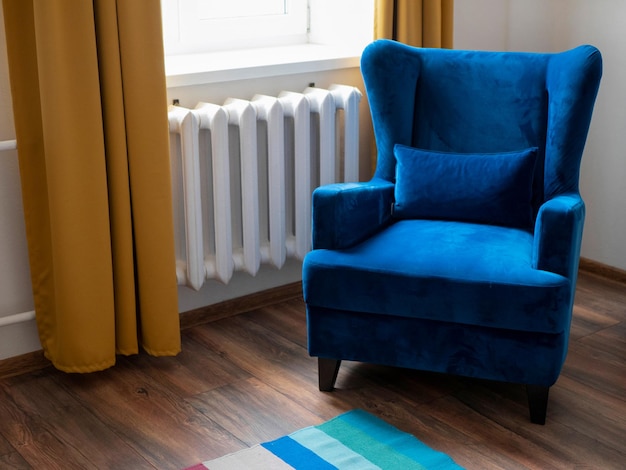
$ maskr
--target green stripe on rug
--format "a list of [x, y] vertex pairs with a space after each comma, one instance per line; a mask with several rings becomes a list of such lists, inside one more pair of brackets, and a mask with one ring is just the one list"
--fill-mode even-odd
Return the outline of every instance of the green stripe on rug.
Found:
[[381, 419], [362, 410], [354, 410], [351, 412], [343, 414], [335, 418], [344, 421], [368, 434], [377, 441], [385, 443], [392, 447], [398, 452], [418, 462], [424, 467], [428, 469], [436, 468], [455, 469], [463, 469], [444, 453], [431, 448], [412, 435], [401, 431]]
[[[369, 434], [342, 419], [341, 416], [316, 427], [328, 435], [339, 441], [347, 447], [351, 449], [382, 469], [387, 470], [403, 469], [408, 470], [426, 470], [426, 468], [418, 461], [399, 452], [391, 445], [387, 442], [381, 442], [374, 438]], [[404, 436], [411, 437], [402, 432], [403, 436], [395, 435], [394, 439], [405, 440]]]

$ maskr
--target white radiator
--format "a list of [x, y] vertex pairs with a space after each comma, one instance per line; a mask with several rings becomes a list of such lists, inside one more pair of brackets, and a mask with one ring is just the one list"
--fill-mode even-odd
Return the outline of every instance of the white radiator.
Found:
[[194, 110], [174, 105], [169, 108], [178, 283], [198, 290], [208, 278], [228, 283], [236, 269], [255, 275], [263, 262], [280, 269], [288, 256], [302, 260], [311, 247], [311, 193], [316, 186], [342, 181], [358, 182], [360, 90], [350, 86], [332, 85], [329, 89], [307, 88], [303, 93], [283, 92], [277, 97], [257, 95], [251, 100], [229, 99], [222, 105], [199, 102]]

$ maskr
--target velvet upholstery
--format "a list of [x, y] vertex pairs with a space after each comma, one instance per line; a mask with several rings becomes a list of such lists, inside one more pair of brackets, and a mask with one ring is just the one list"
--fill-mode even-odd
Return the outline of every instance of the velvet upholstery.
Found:
[[529, 398], [540, 396], [544, 406], [531, 406], [531, 420], [543, 422], [548, 388], [556, 382], [566, 356], [585, 212], [578, 186], [580, 163], [602, 72], [602, 59], [598, 49], [588, 45], [555, 54], [463, 51], [416, 48], [381, 39], [367, 47], [362, 57], [362, 71], [370, 105], [378, 153], [376, 172], [369, 182], [327, 185], [313, 193], [313, 248], [303, 262], [303, 290], [307, 313], [309, 354], [320, 358], [320, 374], [335, 371], [319, 383], [332, 388], [340, 360], [363, 361], [524, 384], [529, 388]]
[[396, 158], [396, 181], [394, 195], [394, 218], [418, 218], [469, 221], [523, 228], [529, 228], [532, 223], [532, 184], [537, 152], [537, 147], [502, 154], [484, 153], [464, 154], [423, 150], [396, 144], [393, 151]]

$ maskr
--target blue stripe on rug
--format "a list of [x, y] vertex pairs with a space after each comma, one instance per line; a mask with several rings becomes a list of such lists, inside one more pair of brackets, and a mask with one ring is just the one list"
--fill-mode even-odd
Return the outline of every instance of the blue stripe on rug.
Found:
[[296, 432], [290, 435], [290, 437], [315, 453], [332, 465], [342, 470], [375, 470], [379, 468], [360, 454], [354, 451], [336, 439], [330, 436], [316, 427], [309, 427]]
[[296, 469], [309, 470], [337, 470], [336, 466], [332, 465], [308, 448], [303, 446], [294, 440], [288, 435], [270, 442], [263, 443], [260, 445]]
[[[388, 441], [380, 441], [374, 438], [366, 432], [350, 424], [339, 417], [316, 427], [317, 428], [339, 441], [383, 470], [389, 469], [418, 470], [427, 470], [420, 462], [397, 451], [395, 447]], [[396, 441], [400, 439], [405, 440], [405, 436], [410, 436], [398, 431], [393, 436]], [[367, 426], [374, 426], [378, 422], [370, 422]], [[385, 434], [384, 438], [389, 439], [389, 435]]]

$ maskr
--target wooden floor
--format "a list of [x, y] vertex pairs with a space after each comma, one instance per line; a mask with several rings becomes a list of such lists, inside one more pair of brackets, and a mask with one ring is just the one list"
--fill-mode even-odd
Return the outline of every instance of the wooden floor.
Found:
[[49, 369], [0, 381], [0, 468], [72, 469], [180, 469], [321, 422], [350, 409], [362, 407], [435, 448], [445, 452], [467, 469], [622, 469], [626, 468], [626, 286], [589, 275], [580, 275], [570, 349], [563, 373], [551, 392], [546, 426], [529, 423], [524, 387], [426, 373], [352, 363], [343, 363], [334, 393], [317, 391], [316, 360], [307, 357], [304, 306], [298, 299], [185, 330], [182, 352], [177, 358], [155, 359], [144, 355], [121, 359], [114, 369], [89, 375], [68, 375]]

